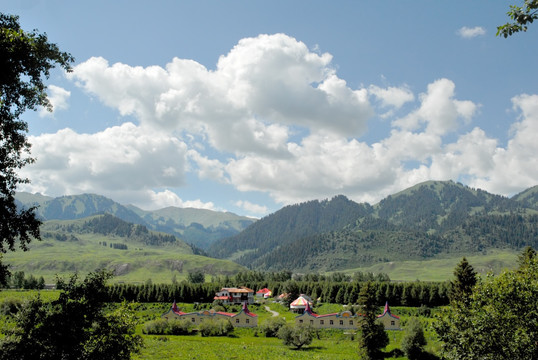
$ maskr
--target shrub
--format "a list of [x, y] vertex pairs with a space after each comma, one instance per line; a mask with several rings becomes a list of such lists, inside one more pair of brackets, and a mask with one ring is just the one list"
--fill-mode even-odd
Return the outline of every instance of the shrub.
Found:
[[168, 327], [168, 321], [165, 319], [158, 319], [146, 323], [144, 324], [143, 331], [144, 334], [157, 335], [165, 335]]
[[232, 333], [234, 329], [230, 321], [226, 319], [220, 319], [216, 320], [206, 320], [201, 323], [198, 328], [201, 335], [205, 337], [208, 336], [226, 336]]
[[286, 324], [286, 322], [284, 318], [276, 317], [272, 317], [263, 323], [260, 327], [260, 331], [265, 334], [266, 337], [277, 337], [277, 334], [280, 328]]
[[421, 359], [424, 351], [424, 346], [426, 345], [426, 341], [422, 325], [418, 318], [411, 318], [408, 322], [406, 326], [406, 333], [401, 342], [402, 349], [405, 354], [409, 360]]
[[189, 321], [185, 319], [173, 319], [168, 321], [166, 333], [170, 335], [187, 335], [192, 333], [192, 323]]
[[304, 346], [312, 343], [314, 332], [312, 328], [308, 325], [300, 324], [295, 326], [285, 325], [280, 328], [277, 334], [278, 338], [282, 340], [284, 344], [288, 346], [292, 346], [297, 349], [299, 349]]

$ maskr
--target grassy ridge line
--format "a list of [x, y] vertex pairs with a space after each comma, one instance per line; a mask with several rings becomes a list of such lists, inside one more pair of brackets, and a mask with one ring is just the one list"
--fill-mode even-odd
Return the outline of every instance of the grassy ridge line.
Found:
[[487, 254], [481, 255], [457, 255], [453, 257], [419, 261], [395, 261], [386, 263], [376, 264], [370, 267], [365, 267], [346, 270], [341, 272], [352, 274], [356, 271], [388, 274], [391, 280], [398, 281], [412, 281], [416, 280], [427, 281], [443, 281], [451, 279], [453, 275], [454, 268], [461, 260], [465, 256], [477, 272], [484, 275], [489, 272], [497, 274], [506, 269], [514, 268], [519, 252], [508, 250], [490, 250]]

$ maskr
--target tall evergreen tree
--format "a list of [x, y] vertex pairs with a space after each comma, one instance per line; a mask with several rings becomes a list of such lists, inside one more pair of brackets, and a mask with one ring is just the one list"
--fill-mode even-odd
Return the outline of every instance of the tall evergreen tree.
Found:
[[455, 278], [451, 284], [451, 289], [450, 296], [451, 300], [462, 299], [467, 298], [472, 292], [473, 288], [477, 282], [476, 272], [472, 266], [468, 262], [465, 256], [461, 261], [456, 267], [454, 271]]
[[366, 360], [372, 360], [383, 359], [384, 355], [382, 351], [389, 343], [389, 339], [382, 324], [376, 321], [377, 317], [376, 315], [377, 307], [375, 301], [375, 291], [372, 282], [368, 282], [362, 286], [359, 295], [359, 303], [363, 317], [359, 325], [360, 332], [359, 335], [359, 358]]

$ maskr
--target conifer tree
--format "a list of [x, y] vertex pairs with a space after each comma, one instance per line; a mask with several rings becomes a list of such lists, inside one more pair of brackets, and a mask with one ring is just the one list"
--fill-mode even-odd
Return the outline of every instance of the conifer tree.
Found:
[[450, 299], [452, 300], [463, 299], [468, 298], [471, 293], [473, 288], [477, 282], [476, 272], [472, 266], [468, 262], [465, 256], [461, 261], [456, 267], [454, 271], [455, 278], [452, 282], [451, 285]]
[[377, 307], [375, 303], [375, 297], [373, 284], [368, 282], [361, 287], [359, 298], [359, 303], [363, 317], [359, 325], [360, 332], [359, 335], [359, 358], [366, 360], [375, 360], [384, 358], [382, 350], [384, 348], [388, 345], [389, 339], [384, 329], [384, 325], [376, 321], [377, 317], [376, 316]]

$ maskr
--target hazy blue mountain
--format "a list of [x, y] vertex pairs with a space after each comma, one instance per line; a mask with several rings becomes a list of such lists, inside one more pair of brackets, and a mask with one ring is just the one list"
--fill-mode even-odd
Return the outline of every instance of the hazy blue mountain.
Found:
[[70, 220], [83, 218], [96, 214], [106, 213], [128, 222], [144, 225], [153, 230], [164, 232], [177, 236], [187, 243], [191, 243], [200, 248], [206, 248], [213, 242], [219, 239], [237, 234], [257, 220], [251, 218], [240, 216], [227, 212], [222, 212], [200, 209], [170, 207], [153, 211], [145, 211], [131, 205], [124, 206], [110, 199], [100, 195], [88, 194], [65, 196], [54, 198], [48, 197], [38, 194], [21, 193], [15, 195], [18, 203], [26, 207], [38, 205], [37, 214], [42, 220]]

